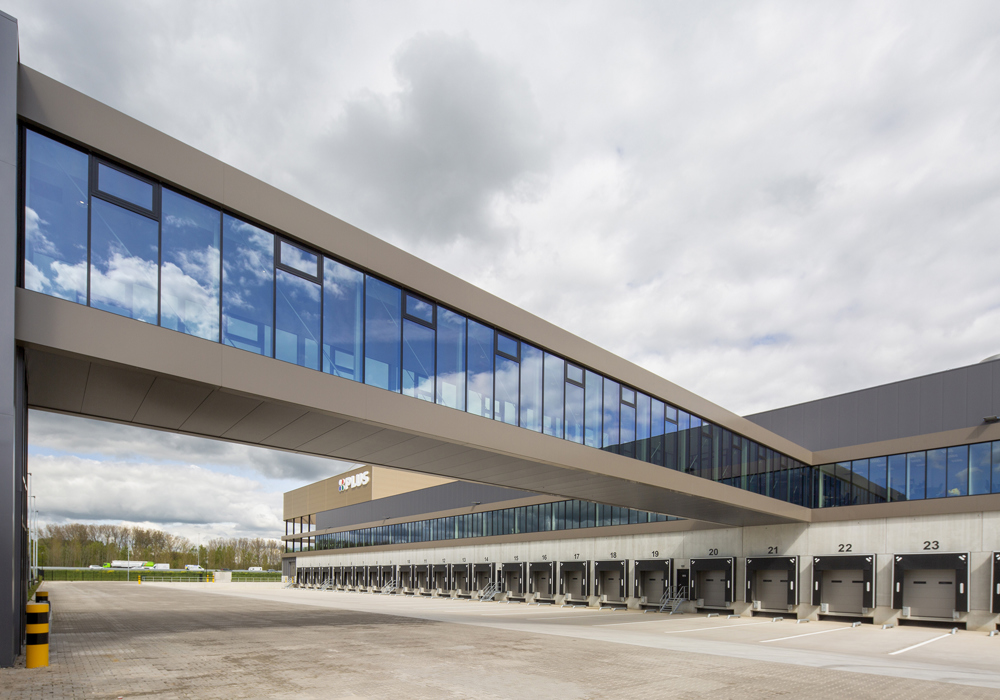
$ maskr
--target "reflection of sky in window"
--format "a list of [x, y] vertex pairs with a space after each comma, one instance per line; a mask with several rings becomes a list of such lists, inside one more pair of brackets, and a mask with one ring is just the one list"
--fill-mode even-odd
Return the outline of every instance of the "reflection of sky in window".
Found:
[[273, 236], [269, 233], [226, 214], [223, 218], [223, 284], [222, 295], [223, 317], [222, 337], [223, 343], [268, 356], [272, 355], [271, 338], [273, 307]]
[[318, 255], [306, 251], [285, 241], [280, 241], [280, 260], [282, 264], [314, 277], [318, 275]]
[[323, 371], [358, 381], [362, 380], [361, 346], [363, 337], [362, 322], [362, 313], [364, 302], [364, 277], [362, 273], [325, 257], [324, 268]]
[[103, 192], [147, 210], [153, 210], [154, 192], [153, 185], [101, 163], [98, 167], [98, 189]]
[[162, 197], [161, 326], [203, 338], [218, 341], [219, 337], [220, 233], [221, 216], [219, 211], [164, 188]]
[[157, 323], [158, 278], [157, 273], [158, 225], [156, 221], [96, 198], [92, 203], [91, 238], [91, 306], [149, 323]]
[[319, 369], [320, 319], [320, 288], [318, 284], [309, 281], [283, 270], [277, 270], [277, 297], [275, 339], [276, 345], [275, 356], [279, 359], [313, 369]]
[[28, 289], [83, 304], [87, 304], [87, 239], [89, 187], [88, 183], [89, 159], [86, 154], [28, 130], [26, 134], [25, 173], [25, 240], [24, 285]]

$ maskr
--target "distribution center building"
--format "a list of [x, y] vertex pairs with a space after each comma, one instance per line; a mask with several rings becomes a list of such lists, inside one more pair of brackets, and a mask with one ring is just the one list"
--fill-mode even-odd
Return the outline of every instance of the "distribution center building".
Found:
[[344, 460], [365, 466], [285, 495], [285, 573], [299, 580], [382, 587], [415, 594], [484, 596], [595, 605], [692, 607], [746, 614], [845, 615], [872, 621], [938, 621], [979, 630], [997, 625], [1000, 554], [1000, 363], [992, 361], [745, 418], [721, 407], [19, 63], [16, 20], [0, 14], [0, 258], [11, 263], [0, 270], [0, 466], [0, 598], [10, 602], [0, 636], [0, 665], [11, 665], [24, 640], [28, 407]]

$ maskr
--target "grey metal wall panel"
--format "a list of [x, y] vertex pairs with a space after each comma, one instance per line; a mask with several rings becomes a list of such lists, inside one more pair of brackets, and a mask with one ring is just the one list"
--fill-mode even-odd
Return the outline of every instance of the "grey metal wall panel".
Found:
[[442, 511], [464, 507], [472, 507], [474, 503], [486, 504], [536, 496], [539, 494], [518, 490], [467, 482], [453, 482], [437, 486], [317, 513], [316, 524], [318, 530], [345, 527], [356, 524]]
[[899, 400], [897, 437], [907, 437], [916, 435], [920, 433], [920, 400], [921, 396], [919, 379], [912, 379], [899, 383]]
[[26, 500], [22, 485], [24, 465], [19, 457], [18, 416], [16, 390], [18, 383], [17, 353], [15, 339], [15, 293], [17, 278], [17, 168], [18, 150], [17, 119], [18, 33], [17, 20], [0, 12], [0, 602], [0, 667], [12, 666], [19, 652], [25, 628], [23, 615], [27, 574], [24, 568], [24, 510]]
[[885, 385], [877, 388], [878, 404], [878, 432], [877, 441], [893, 439], [900, 434], [899, 397], [900, 392], [898, 384]]
[[938, 432], [943, 429], [942, 399], [943, 395], [943, 379], [941, 374], [919, 377], [920, 391], [920, 423], [919, 434]]
[[941, 398], [940, 405], [942, 430], [951, 430], [968, 426], [967, 406], [968, 402], [968, 383], [970, 372], [962, 368], [944, 373], [941, 377]]
[[993, 370], [992, 363], [970, 366], [968, 376], [966, 414], [966, 425], [973, 425], [981, 421], [984, 417], [997, 414], [993, 406], [992, 374]]
[[987, 416], [1000, 414], [1000, 359], [973, 365], [755, 414], [746, 418], [810, 450], [817, 451], [976, 426]]
[[834, 403], [836, 415], [836, 444], [858, 444], [858, 415], [859, 398], [857, 392], [838, 396]]
[[858, 392], [857, 419], [855, 438], [858, 444], [863, 444], [877, 441], [879, 437], [879, 427], [878, 423], [879, 415], [879, 391], [874, 388]]

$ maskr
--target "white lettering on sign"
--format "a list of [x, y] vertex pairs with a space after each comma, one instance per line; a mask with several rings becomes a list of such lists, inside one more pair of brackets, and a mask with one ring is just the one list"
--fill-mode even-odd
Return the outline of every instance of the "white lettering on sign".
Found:
[[341, 492], [368, 484], [370, 479], [368, 470], [360, 473], [340, 479], [339, 482], [339, 491]]

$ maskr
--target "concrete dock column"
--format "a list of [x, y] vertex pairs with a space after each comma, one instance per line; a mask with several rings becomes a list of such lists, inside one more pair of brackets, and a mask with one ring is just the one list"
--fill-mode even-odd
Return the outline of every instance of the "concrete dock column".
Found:
[[49, 666], [49, 605], [45, 603], [29, 603], [26, 609], [27, 613], [26, 636], [26, 668], [34, 668]]

